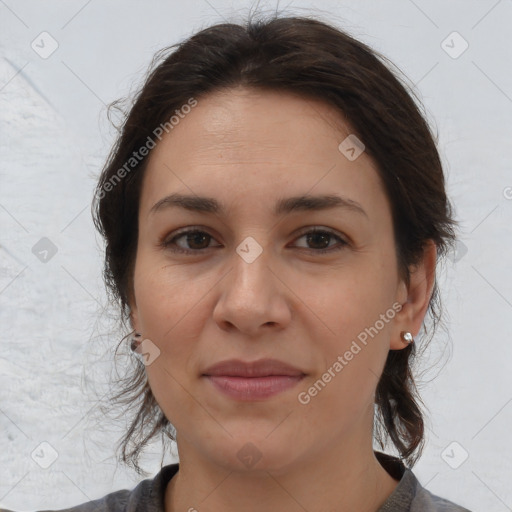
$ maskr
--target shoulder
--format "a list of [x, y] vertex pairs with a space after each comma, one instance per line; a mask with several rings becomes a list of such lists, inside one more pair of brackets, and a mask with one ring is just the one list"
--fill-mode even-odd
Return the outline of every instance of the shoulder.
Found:
[[433, 494], [421, 485], [411, 470], [407, 469], [409, 476], [413, 482], [414, 489], [413, 496], [410, 507], [410, 512], [472, 512], [467, 509], [448, 500]]
[[[109, 494], [99, 499], [68, 508], [64, 509], [46, 509], [38, 512], [117, 512], [130, 510], [127, 506], [129, 501], [132, 500], [134, 493], [139, 489], [142, 484], [141, 482], [134, 491], [122, 490]], [[7, 509], [0, 508], [0, 512], [15, 512]]]
[[[70, 508], [55, 510], [42, 510], [39, 512], [137, 512], [142, 510], [150, 512], [164, 512], [164, 502], [165, 490], [168, 482], [177, 472], [179, 468], [179, 464], [175, 463], [164, 467], [161, 470], [154, 478], [141, 481], [133, 490], [120, 490], [109, 494], [99, 499], [80, 504]], [[13, 512], [5, 509], [0, 508], [0, 512]]]
[[128, 503], [134, 500], [134, 497], [141, 494], [141, 492], [147, 485], [148, 480], [145, 480], [138, 485], [133, 491], [126, 490], [122, 490], [114, 492], [96, 500], [83, 503], [73, 507], [64, 509], [60, 509], [57, 511], [44, 510], [39, 512], [112, 512], [129, 511]]
[[472, 512], [467, 509], [456, 504], [450, 501], [433, 494], [422, 486], [411, 469], [407, 468], [399, 459], [390, 455], [379, 452], [375, 452], [379, 461], [392, 477], [400, 481], [393, 492], [379, 509], [378, 512]]

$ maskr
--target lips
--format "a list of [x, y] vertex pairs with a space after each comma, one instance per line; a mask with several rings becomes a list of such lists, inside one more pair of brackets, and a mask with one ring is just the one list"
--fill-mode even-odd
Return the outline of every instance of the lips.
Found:
[[297, 377], [306, 375], [301, 370], [281, 361], [274, 359], [264, 359], [252, 362], [246, 362], [235, 359], [231, 359], [213, 365], [203, 372], [203, 375], [210, 376], [244, 377], [249, 378], [275, 376], [288, 376]]
[[301, 370], [285, 363], [274, 359], [265, 359], [253, 362], [246, 362], [239, 360], [229, 360], [218, 363], [208, 368], [203, 375], [213, 386], [217, 390], [232, 399], [244, 401], [264, 400], [293, 387], [306, 376]]

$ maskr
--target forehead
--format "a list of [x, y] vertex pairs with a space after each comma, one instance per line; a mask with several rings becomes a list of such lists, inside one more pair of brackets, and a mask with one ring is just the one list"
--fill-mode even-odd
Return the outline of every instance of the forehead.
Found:
[[323, 140], [325, 144], [336, 144], [343, 132], [349, 132], [346, 124], [342, 122], [340, 114], [323, 102], [284, 92], [243, 88], [239, 87], [209, 94], [199, 99], [197, 104], [162, 141], [154, 153], [155, 157], [170, 147], [175, 150], [184, 145], [192, 151], [187, 156], [187, 162], [201, 162], [203, 152], [207, 152], [210, 158], [212, 151], [218, 150], [224, 158], [246, 160], [250, 157], [256, 158], [271, 154], [279, 160], [287, 158], [299, 158], [306, 153], [310, 158], [312, 155], [309, 145]]
[[319, 192], [326, 193], [336, 190], [358, 201], [384, 193], [373, 160], [364, 151], [356, 160], [350, 161], [340, 151], [338, 146], [351, 132], [350, 126], [332, 106], [324, 102], [284, 92], [238, 88], [210, 94], [198, 99], [197, 104], [188, 114], [181, 116], [180, 120], [151, 152], [144, 179], [141, 209], [147, 210], [166, 193], [178, 191], [191, 194], [225, 196], [236, 202], [237, 197], [246, 201], [249, 195], [257, 201], [269, 200], [271, 195], [282, 197], [285, 191], [292, 195]]

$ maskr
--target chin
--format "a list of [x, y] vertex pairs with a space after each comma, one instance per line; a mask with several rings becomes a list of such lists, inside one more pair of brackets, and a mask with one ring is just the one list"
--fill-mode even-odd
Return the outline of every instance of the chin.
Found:
[[295, 462], [297, 458], [297, 451], [289, 443], [289, 439], [287, 440], [281, 436], [269, 437], [270, 430], [266, 429], [264, 434], [252, 432], [252, 436], [247, 430], [241, 435], [226, 436], [221, 442], [212, 439], [212, 446], [216, 447], [215, 453], [211, 453], [212, 461], [227, 470], [242, 474], [249, 472], [256, 473], [260, 471], [274, 473], [285, 473]]

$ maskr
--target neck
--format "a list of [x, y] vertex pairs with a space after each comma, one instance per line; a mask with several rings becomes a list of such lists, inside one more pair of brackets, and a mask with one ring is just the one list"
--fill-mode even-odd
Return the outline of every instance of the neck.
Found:
[[355, 510], [362, 512], [376, 512], [394, 490], [398, 482], [389, 475], [376, 458], [371, 445], [355, 442], [327, 444], [321, 452], [304, 455], [279, 472], [253, 469], [245, 471], [222, 467], [206, 457], [201, 457], [192, 446], [178, 439], [180, 458], [180, 469], [167, 486], [165, 498], [165, 512], [189, 511], [212, 512], [232, 512], [242, 510], [249, 512], [265, 510], [285, 510], [289, 512], [318, 512], [328, 510], [347, 512]]

